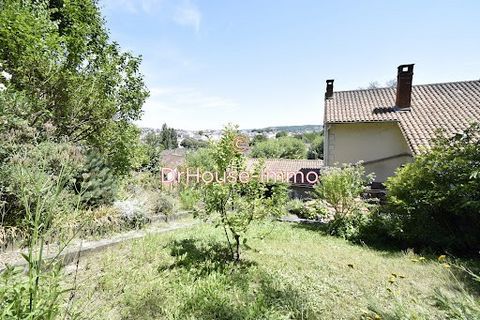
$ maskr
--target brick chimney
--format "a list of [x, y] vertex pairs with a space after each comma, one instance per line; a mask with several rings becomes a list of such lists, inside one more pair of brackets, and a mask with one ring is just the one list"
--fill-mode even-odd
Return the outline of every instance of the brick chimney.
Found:
[[409, 64], [407, 65], [400, 65], [398, 68], [397, 80], [396, 99], [396, 106], [399, 110], [403, 110], [407, 111], [410, 110], [411, 104], [412, 81], [413, 77], [413, 72], [414, 64]]
[[333, 97], [333, 86], [334, 80], [332, 79], [328, 79], [330, 80], [326, 80], [327, 87], [326, 85], [325, 99], [329, 99]]

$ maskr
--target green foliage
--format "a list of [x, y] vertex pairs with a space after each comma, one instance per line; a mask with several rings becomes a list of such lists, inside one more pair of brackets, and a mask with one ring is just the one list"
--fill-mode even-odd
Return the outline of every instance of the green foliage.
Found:
[[323, 172], [322, 173], [319, 183], [315, 186], [315, 193], [322, 199], [328, 202], [335, 210], [336, 215], [346, 215], [352, 213], [357, 207], [357, 200], [366, 190], [366, 185], [370, 184], [373, 180], [373, 175], [365, 175], [364, 167], [360, 164], [354, 165], [345, 165], [341, 168], [337, 167], [332, 167]]
[[294, 214], [300, 217], [305, 217], [307, 212], [305, 203], [302, 201], [298, 199], [293, 199], [289, 201], [288, 201], [286, 205], [286, 207], [287, 211], [291, 214]]
[[188, 149], [196, 149], [208, 147], [208, 142], [202, 140], [198, 140], [194, 138], [188, 137], [186, 137], [181, 143], [180, 145], [185, 148]]
[[118, 180], [111, 170], [97, 153], [91, 152], [86, 157], [85, 164], [77, 174], [75, 184], [75, 191], [83, 193], [82, 201], [85, 206], [90, 207], [98, 207], [112, 204], [116, 195], [118, 184]]
[[[82, 166], [83, 157], [80, 149], [70, 144], [58, 144], [50, 142], [44, 142], [37, 145], [25, 145], [19, 146], [17, 151], [0, 167], [1, 172], [0, 177], [0, 198], [5, 201], [5, 215], [3, 223], [22, 226], [28, 225], [29, 221], [25, 207], [38, 207], [38, 201], [42, 200], [42, 205], [39, 209], [41, 214], [43, 227], [47, 228], [51, 226], [52, 218], [73, 210], [76, 203], [76, 198], [74, 188], [75, 176]], [[57, 196], [53, 196], [52, 192], [56, 192]], [[53, 189], [54, 184], [59, 190]], [[49, 215], [45, 216], [46, 211]]]
[[[451, 277], [454, 282], [454, 288], [455, 292], [453, 292], [438, 288], [435, 291], [435, 298], [438, 306], [447, 312], [448, 319], [464, 320], [471, 319], [480, 319], [480, 300], [476, 294], [467, 289], [465, 285], [458, 279], [454, 272], [452, 272]], [[461, 276], [466, 276], [472, 279], [474, 286], [480, 286], [480, 275], [476, 274], [470, 270], [462, 266], [453, 266], [461, 271]]]
[[323, 138], [323, 133], [322, 131], [318, 132], [316, 131], [312, 131], [314, 132], [307, 132], [297, 135], [294, 137], [303, 141], [308, 144], [312, 144], [317, 140], [320, 138]]
[[197, 167], [201, 172], [208, 171], [214, 171], [216, 166], [215, 161], [215, 150], [212, 145], [208, 147], [199, 149], [193, 152], [188, 152], [186, 156], [186, 167], [196, 171]]
[[324, 201], [319, 199], [304, 201], [297, 199], [293, 199], [288, 202], [286, 207], [289, 213], [297, 216], [304, 219], [314, 219], [318, 220], [329, 221], [329, 213], [328, 208]]
[[253, 146], [261, 142], [267, 141], [268, 139], [268, 137], [263, 134], [258, 134], [254, 136], [250, 143], [251, 146]]
[[[294, 319], [312, 320], [317, 319], [376, 319], [362, 316], [373, 304], [386, 311], [403, 308], [405, 315], [423, 315], [423, 318], [395, 317], [393, 312], [385, 312], [383, 319], [448, 319], [447, 313], [436, 303], [434, 295], [436, 289], [451, 291], [450, 302], [462, 297], [461, 293], [451, 288], [455, 283], [448, 270], [439, 263], [426, 260], [410, 252], [388, 252], [350, 243], [341, 239], [325, 235], [317, 225], [270, 222], [258, 224], [253, 223], [249, 230], [248, 248], [244, 250], [240, 263], [224, 264], [230, 253], [223, 240], [223, 230], [210, 224], [201, 224], [171, 233], [155, 234], [123, 245], [102, 255], [90, 255], [77, 277], [82, 284], [77, 290], [75, 308], [83, 313], [81, 318], [99, 320], [121, 317], [128, 319], [263, 319], [267, 320]], [[95, 297], [95, 308], [92, 308], [92, 297]]]
[[[26, 253], [22, 254], [27, 264], [25, 269], [10, 267], [0, 275], [0, 319], [54, 319], [59, 315], [61, 308], [61, 295], [67, 291], [62, 288], [60, 273], [60, 264], [58, 259], [44, 260], [44, 250], [46, 242], [51, 236], [51, 231], [47, 226], [58, 214], [58, 207], [52, 206], [52, 203], [60, 207], [64, 199], [63, 188], [65, 181], [62, 170], [55, 180], [46, 178], [40, 173], [14, 166], [12, 169], [15, 173], [18, 189], [16, 193], [25, 213], [24, 222], [27, 229], [26, 248]], [[70, 241], [59, 238], [59, 251], [56, 256], [57, 257]], [[63, 212], [64, 216], [73, 212]], [[72, 209], [76, 210], [78, 206]]]
[[275, 138], [278, 138], [276, 139], [283, 137], [287, 137], [288, 135], [289, 134], [285, 131], [279, 131], [281, 132], [277, 132], [275, 136]]
[[429, 246], [438, 249], [447, 249], [477, 253], [480, 243], [480, 180], [476, 174], [480, 167], [480, 150], [478, 138], [480, 131], [479, 124], [474, 124], [463, 132], [452, 137], [438, 136], [431, 149], [417, 156], [414, 162], [406, 165], [397, 171], [396, 175], [387, 181], [388, 197], [388, 206], [386, 214], [389, 218], [391, 235], [406, 242], [410, 245]]
[[152, 201], [152, 206], [151, 208], [154, 214], [159, 215], [157, 214], [162, 214], [166, 216], [167, 216], [171, 215], [174, 211], [174, 201], [172, 197], [168, 195], [161, 193], [156, 193], [156, 195]]
[[[262, 164], [258, 165], [246, 180], [241, 178], [246, 169], [246, 160], [241, 151], [236, 147], [235, 143], [239, 133], [237, 127], [230, 126], [225, 128], [222, 137], [218, 143], [212, 146], [212, 156], [215, 172], [220, 178], [203, 186], [203, 194], [204, 210], [199, 213], [206, 218], [218, 216], [217, 223], [223, 227], [234, 259], [238, 261], [240, 257], [240, 239], [243, 235], [246, 242], [245, 234], [252, 221], [260, 220], [272, 215], [278, 215], [282, 213], [287, 196], [287, 187], [281, 184], [271, 186], [268, 191], [266, 184], [261, 179], [259, 174]], [[231, 247], [229, 232], [234, 239], [235, 243], [235, 250]], [[265, 195], [269, 191], [269, 198]]]
[[179, 193], [179, 197], [180, 203], [183, 209], [188, 210], [193, 210], [197, 204], [200, 200], [201, 196], [199, 190], [195, 188], [191, 188], [187, 187], [180, 191]]
[[149, 171], [157, 173], [161, 167], [161, 153], [163, 150], [174, 149], [178, 147], [177, 136], [176, 130], [172, 128], [168, 128], [166, 124], [163, 124], [161, 131], [149, 129], [143, 129], [142, 141], [145, 151], [146, 156], [144, 160], [143, 167]]
[[98, 238], [115, 233], [120, 232], [123, 230], [127, 229], [126, 221], [122, 217], [120, 211], [116, 207], [110, 206], [103, 206], [86, 212], [82, 215], [79, 228], [79, 236], [83, 238]]
[[323, 136], [320, 136], [313, 140], [309, 147], [307, 155], [308, 160], [309, 159], [323, 159], [324, 147], [324, 143]]
[[373, 175], [365, 175], [365, 170], [360, 163], [355, 165], [345, 165], [341, 168], [337, 167], [333, 167], [322, 173], [321, 179], [315, 187], [315, 194], [321, 199], [327, 202], [333, 209], [333, 216], [328, 218], [327, 229], [330, 234], [340, 236], [347, 239], [353, 240], [359, 237], [362, 230], [370, 221], [370, 208], [361, 198], [362, 193], [366, 191], [367, 185], [373, 181]]
[[[25, 135], [36, 132], [35, 137], [40, 143], [47, 132], [58, 141], [84, 142], [101, 150], [107, 161], [119, 173], [124, 174], [132, 164], [132, 147], [138, 139], [138, 133], [134, 134], [131, 122], [140, 118], [142, 105], [148, 95], [143, 82], [143, 77], [139, 71], [140, 59], [129, 53], [122, 53], [118, 45], [110, 41], [96, 1], [92, 0], [38, 1], [29, 0], [23, 1], [6, 0], [1, 2], [0, 19], [0, 72], [5, 72], [11, 75], [11, 80], [0, 79], [0, 83], [8, 88], [6, 93], [0, 93], [10, 95], [7, 111], [9, 126], [25, 128]], [[15, 105], [21, 104], [21, 110], [15, 111]]]
[[178, 147], [177, 134], [174, 128], [168, 128], [167, 124], [163, 124], [162, 127], [160, 134], [161, 142], [165, 149], [174, 149]]
[[269, 140], [255, 144], [250, 155], [254, 158], [272, 158], [295, 159], [305, 159], [307, 156], [307, 149], [304, 143], [301, 141], [292, 137], [281, 137], [281, 138]]
[[64, 290], [60, 285], [61, 281], [60, 273], [58, 267], [51, 271], [43, 272], [35, 271], [31, 278], [39, 280], [39, 285], [35, 285], [35, 283], [30, 277], [26, 277], [21, 270], [10, 267], [0, 274], [0, 319], [55, 319], [60, 313], [60, 301], [59, 297]]

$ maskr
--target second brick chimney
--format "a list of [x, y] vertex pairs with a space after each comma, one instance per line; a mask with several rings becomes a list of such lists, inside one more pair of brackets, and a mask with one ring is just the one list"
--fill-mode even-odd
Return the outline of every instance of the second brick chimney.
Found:
[[334, 80], [332, 79], [328, 79], [330, 80], [326, 80], [327, 87], [326, 85], [325, 99], [329, 99], [333, 97], [333, 86]]
[[398, 68], [397, 80], [396, 99], [396, 106], [399, 110], [403, 110], [407, 111], [410, 110], [411, 104], [412, 81], [413, 77], [413, 72], [414, 64], [409, 64], [407, 65], [400, 65]]

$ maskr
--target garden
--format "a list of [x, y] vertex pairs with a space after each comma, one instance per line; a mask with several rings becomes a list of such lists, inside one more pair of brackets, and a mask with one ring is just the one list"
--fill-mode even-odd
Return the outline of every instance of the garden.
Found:
[[[480, 145], [480, 125], [474, 123], [454, 137], [439, 132], [432, 146], [400, 169], [386, 183], [386, 199], [372, 198], [369, 187], [375, 176], [366, 173], [361, 163], [325, 168], [307, 199], [291, 199], [288, 184], [263, 178], [263, 157], [320, 158], [324, 144], [319, 132], [297, 138], [281, 136], [274, 140], [249, 141], [254, 149], [251, 155], [260, 159], [253, 168], [247, 167], [247, 155], [237, 145], [239, 126], [226, 125], [219, 140], [206, 143], [188, 142], [192, 146], [180, 171], [190, 168], [218, 175], [213, 182], [179, 183], [173, 186], [163, 185], [161, 152], [179, 147], [175, 130], [164, 125], [161, 130], [144, 132], [134, 124], [142, 116], [142, 107], [149, 94], [140, 71], [141, 58], [124, 51], [110, 38], [96, 1], [0, 1], [0, 259], [0, 319], [432, 319], [480, 319]], [[287, 215], [300, 216], [302, 223], [284, 222]], [[88, 244], [103, 244], [103, 248], [85, 250]], [[301, 139], [308, 140], [308, 149]]]

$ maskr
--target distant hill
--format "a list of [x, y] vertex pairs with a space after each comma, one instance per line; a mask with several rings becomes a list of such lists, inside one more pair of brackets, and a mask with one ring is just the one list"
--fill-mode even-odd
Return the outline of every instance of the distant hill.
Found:
[[296, 126], [280, 126], [268, 127], [257, 129], [253, 129], [247, 130], [245, 131], [262, 132], [284, 132], [299, 133], [315, 131], [322, 131], [324, 126], [320, 125], [298, 125]]

